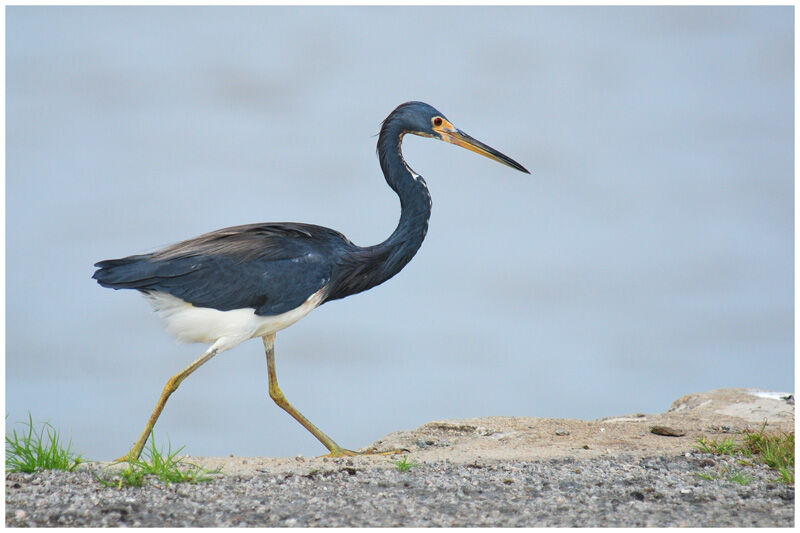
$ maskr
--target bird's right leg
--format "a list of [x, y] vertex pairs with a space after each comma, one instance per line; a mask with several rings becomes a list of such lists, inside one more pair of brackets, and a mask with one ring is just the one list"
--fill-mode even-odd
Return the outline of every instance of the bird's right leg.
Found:
[[265, 348], [268, 368], [269, 390], [269, 394], [276, 404], [288, 413], [319, 440], [330, 452], [330, 457], [353, 456], [358, 454], [356, 452], [342, 448], [328, 436], [313, 424], [295, 408], [291, 404], [285, 396], [278, 384], [276, 372], [274, 350], [275, 334], [274, 333], [263, 336], [263, 341]]
[[214, 344], [199, 358], [179, 373], [171, 377], [168, 381], [152, 414], [142, 434], [139, 439], [130, 451], [125, 455], [115, 460], [114, 462], [120, 462], [137, 460], [140, 456], [145, 445], [152, 432], [153, 428], [161, 413], [169, 397], [178, 387], [183, 380], [219, 352], [219, 341]]

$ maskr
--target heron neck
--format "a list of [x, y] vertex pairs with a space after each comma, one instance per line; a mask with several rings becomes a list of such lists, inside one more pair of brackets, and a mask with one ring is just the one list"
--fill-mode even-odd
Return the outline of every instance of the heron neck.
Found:
[[423, 178], [411, 170], [403, 158], [401, 151], [402, 138], [405, 132], [399, 124], [393, 124], [390, 117], [383, 126], [378, 143], [378, 153], [382, 170], [388, 184], [399, 196], [401, 207], [400, 220], [394, 232], [382, 243], [368, 247], [356, 247], [348, 252], [340, 265], [344, 271], [340, 283], [329, 296], [328, 301], [367, 290], [389, 279], [399, 272], [413, 257], [419, 249], [426, 234], [431, 210], [431, 198]]
[[384, 251], [390, 254], [385, 265], [388, 276], [383, 281], [399, 272], [411, 259], [420, 247], [425, 237], [431, 212], [431, 198], [425, 180], [411, 169], [402, 156], [401, 147], [403, 132], [390, 132], [382, 131], [378, 149], [380, 156], [382, 170], [388, 184], [399, 196], [401, 207], [400, 219], [396, 228], [387, 240], [373, 248], [377, 251]]

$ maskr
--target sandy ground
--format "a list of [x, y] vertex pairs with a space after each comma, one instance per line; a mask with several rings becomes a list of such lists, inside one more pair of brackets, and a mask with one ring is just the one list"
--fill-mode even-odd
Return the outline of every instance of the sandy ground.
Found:
[[[699, 437], [719, 439], [747, 429], [759, 430], [765, 422], [768, 431], [794, 431], [794, 397], [789, 393], [770, 392], [753, 389], [721, 389], [708, 392], [687, 395], [676, 400], [667, 412], [658, 414], [637, 413], [589, 421], [560, 419], [516, 417], [492, 417], [431, 422], [413, 430], [392, 433], [362, 450], [377, 451], [402, 450], [415, 462], [420, 464], [445, 460], [457, 464], [518, 460], [528, 461], [564, 458], [579, 460], [601, 457], [613, 458], [623, 454], [636, 457], [677, 454], [694, 451]], [[243, 476], [254, 475], [259, 472], [297, 472], [342, 463], [366, 467], [394, 467], [393, 463], [381, 455], [367, 455], [344, 459], [313, 457], [270, 458], [266, 457], [187, 457], [188, 461], [211, 469], [221, 467], [226, 474]]]
[[700, 436], [716, 439], [735, 436], [743, 430], [792, 431], [794, 424], [794, 398], [789, 394], [740, 389], [723, 389], [679, 398], [666, 413], [652, 415], [639, 413], [590, 421], [507, 417], [495, 417], [431, 422], [414, 430], [392, 433], [368, 448], [378, 451], [402, 449], [417, 466], [401, 472], [395, 464], [398, 456], [372, 455], [337, 458], [188, 457], [188, 461], [210, 469], [223, 468], [209, 483], [171, 484], [153, 478], [141, 487], [103, 486], [97, 478], [108, 478], [107, 464], [86, 464], [74, 472], [50, 471], [6, 474], [6, 527], [268, 526], [385, 527], [395, 526], [522, 527], [792, 527], [794, 523], [794, 486], [779, 482], [776, 473], [763, 464], [743, 465], [737, 457], [702, 454], [694, 448]]

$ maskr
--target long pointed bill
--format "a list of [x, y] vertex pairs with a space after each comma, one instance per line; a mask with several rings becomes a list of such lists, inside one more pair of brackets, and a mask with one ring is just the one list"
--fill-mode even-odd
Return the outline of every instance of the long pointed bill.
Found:
[[530, 174], [530, 172], [520, 164], [509, 157], [477, 140], [460, 130], [453, 128], [453, 130], [438, 130], [442, 140], [449, 143], [462, 147], [506, 165], [517, 170]]

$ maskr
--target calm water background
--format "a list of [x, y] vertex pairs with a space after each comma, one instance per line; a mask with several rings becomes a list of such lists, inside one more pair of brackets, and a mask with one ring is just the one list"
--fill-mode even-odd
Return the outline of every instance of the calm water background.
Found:
[[[325, 305], [278, 336], [277, 357], [280, 385], [297, 407], [344, 446], [361, 447], [388, 433], [444, 418], [502, 415], [584, 418], [664, 410], [682, 394], [726, 386], [793, 390], [793, 8], [9, 8], [7, 12], [7, 196], [6, 409], [9, 424], [26, 418], [28, 411], [72, 436], [74, 447], [93, 459], [119, 456], [138, 436], [166, 380], [202, 353], [203, 345], [176, 345], [136, 292], [103, 290], [90, 279], [95, 261], [143, 252], [223, 226], [266, 221], [302, 221], [334, 227], [362, 246], [379, 242], [392, 233], [400, 204], [381, 176], [373, 148], [380, 121], [399, 103], [416, 98], [432, 104], [463, 130], [514, 157], [534, 173], [526, 176], [466, 151], [422, 138], [406, 138], [405, 157], [429, 183], [434, 201], [430, 232], [419, 254], [396, 278], [367, 293]], [[283, 455], [323, 453], [319, 443], [268, 399], [263, 347], [256, 339], [212, 360], [188, 379], [171, 399], [156, 429], [160, 441], [170, 440], [194, 454]]]

